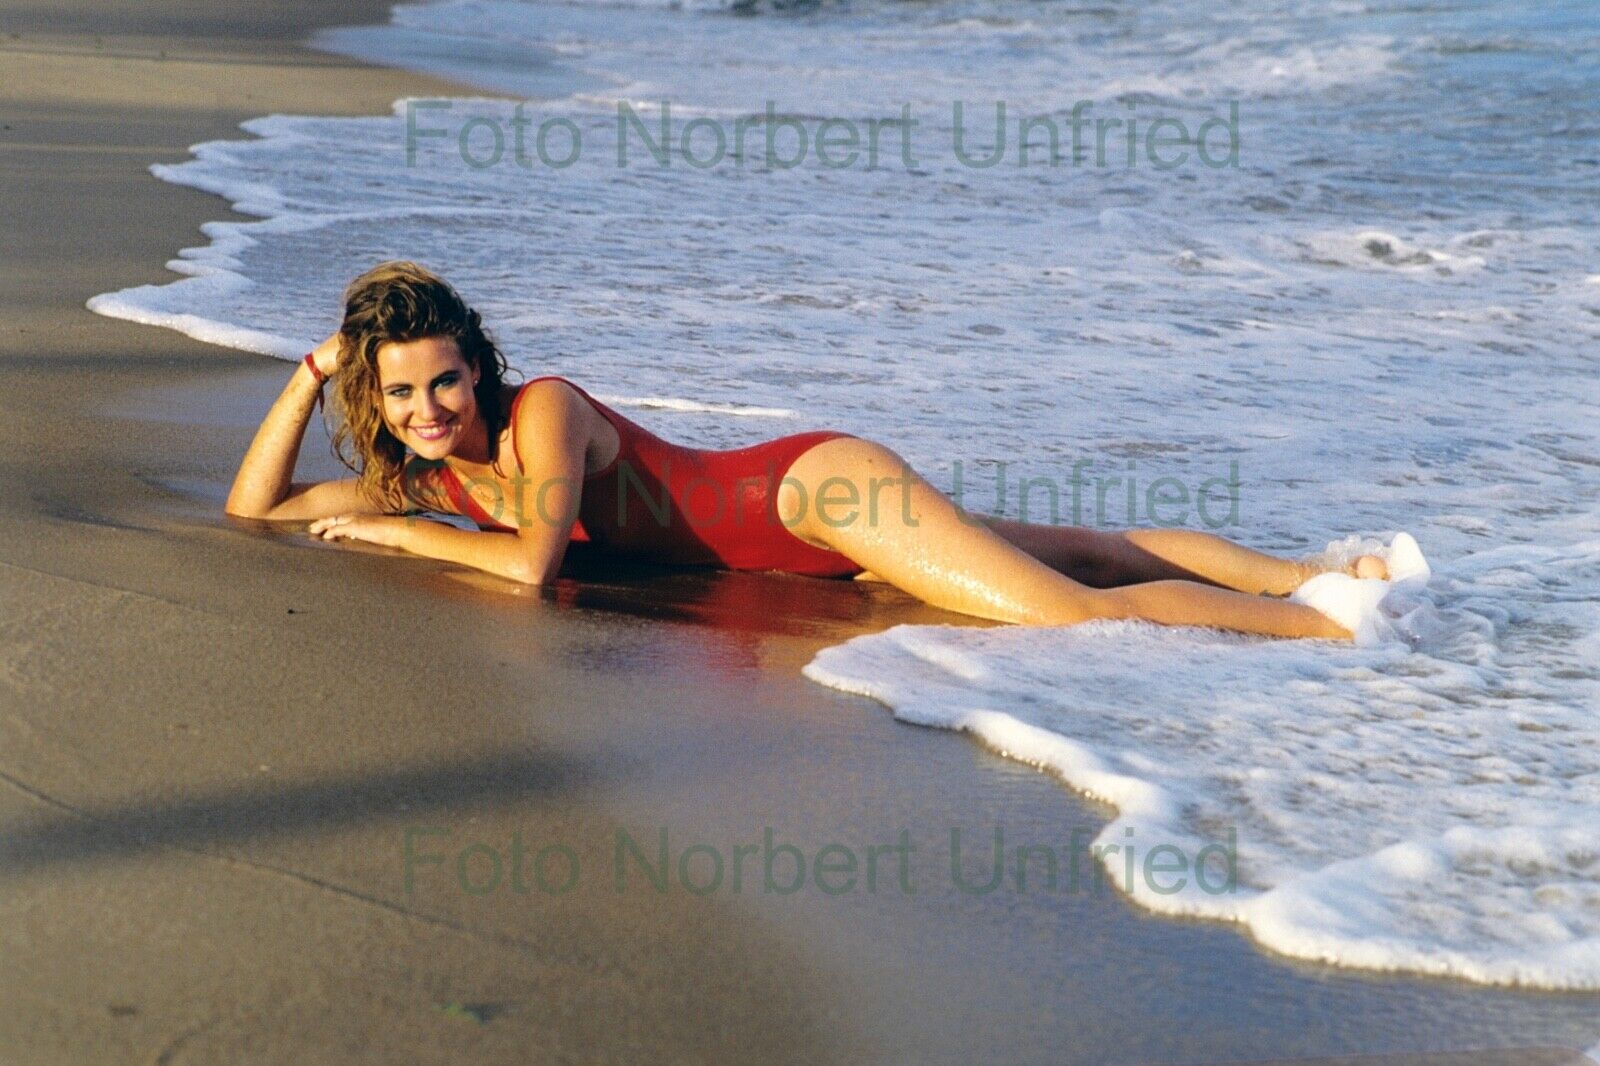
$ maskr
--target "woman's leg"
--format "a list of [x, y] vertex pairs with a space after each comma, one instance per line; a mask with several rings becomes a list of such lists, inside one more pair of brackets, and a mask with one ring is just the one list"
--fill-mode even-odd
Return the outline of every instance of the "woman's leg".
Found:
[[1118, 532], [1024, 523], [985, 516], [983, 522], [1010, 543], [1062, 573], [1092, 587], [1107, 588], [1165, 580], [1189, 580], [1254, 594], [1286, 595], [1318, 572], [1314, 567], [1251, 550], [1213, 534], [1183, 529], [1142, 529]]
[[[1025, 624], [1071, 624], [1097, 618], [1138, 618], [1161, 623], [1207, 626], [1275, 636], [1349, 638], [1349, 633], [1311, 608], [1180, 580], [1163, 580], [1117, 589], [1094, 589], [1071, 579], [1012, 544], [988, 526], [964, 513], [887, 448], [855, 438], [839, 438], [813, 447], [791, 465], [779, 493], [779, 513], [800, 538], [837, 550], [883, 579], [935, 606], [979, 617]], [[818, 507], [819, 497], [834, 502]]]

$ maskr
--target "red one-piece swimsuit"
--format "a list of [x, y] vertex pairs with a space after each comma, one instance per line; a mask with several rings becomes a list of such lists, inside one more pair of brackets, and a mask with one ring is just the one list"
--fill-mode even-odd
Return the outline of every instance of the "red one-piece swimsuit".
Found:
[[[741, 449], [725, 451], [691, 449], [663, 440], [609, 408], [566, 379], [546, 375], [521, 386], [511, 407], [512, 448], [521, 464], [516, 438], [517, 410], [529, 384], [558, 379], [573, 388], [616, 428], [621, 443], [616, 458], [601, 471], [586, 475], [571, 539], [600, 549], [671, 565], [778, 571], [822, 577], [853, 577], [863, 570], [844, 555], [803, 542], [785, 527], [775, 510], [778, 487], [793, 462], [815, 444], [849, 435], [831, 431], [805, 432]], [[416, 469], [408, 474], [421, 487], [435, 486], [483, 530], [515, 531], [515, 527], [497, 520], [468, 492], [450, 466], [413, 462]], [[535, 521], [538, 486], [525, 486], [522, 511]], [[502, 512], [510, 518], [518, 511], [508, 505]]]

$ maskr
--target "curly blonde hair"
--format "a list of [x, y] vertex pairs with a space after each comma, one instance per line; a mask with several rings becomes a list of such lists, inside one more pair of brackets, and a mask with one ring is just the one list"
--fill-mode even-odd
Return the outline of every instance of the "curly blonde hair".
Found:
[[480, 415], [487, 426], [492, 461], [497, 463], [496, 444], [509, 416], [502, 406], [502, 391], [508, 369], [503, 355], [485, 331], [478, 315], [444, 279], [411, 261], [387, 261], [358, 276], [345, 290], [337, 374], [334, 379], [333, 404], [337, 422], [333, 437], [334, 453], [358, 476], [359, 489], [376, 505], [392, 511], [428, 505], [406, 490], [406, 447], [390, 432], [384, 419], [377, 356], [383, 344], [441, 337], [453, 339], [466, 362], [480, 373], [474, 391]]

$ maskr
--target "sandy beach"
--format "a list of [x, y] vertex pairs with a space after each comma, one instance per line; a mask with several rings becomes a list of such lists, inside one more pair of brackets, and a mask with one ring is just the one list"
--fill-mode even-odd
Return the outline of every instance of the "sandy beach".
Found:
[[[211, 220], [235, 218], [220, 199], [160, 182], [147, 171], [266, 113], [377, 114], [402, 95], [479, 93], [314, 52], [298, 44], [315, 26], [382, 22], [388, 5], [360, 0], [305, 4], [91, 1], [71, 6], [14, 2], [0, 16], [0, 196], [7, 221], [0, 368], [0, 1057], [5, 1063], [711, 1061], [1315, 1062], [1563, 1063], [1600, 1038], [1600, 999], [1381, 977], [1273, 960], [1229, 928], [1142, 916], [1112, 892], [964, 891], [947, 873], [951, 830], [1056, 845], [1107, 816], [1050, 779], [949, 734], [899, 725], [874, 704], [810, 684], [799, 671], [822, 646], [902, 622], [954, 621], [888, 589], [771, 576], [605, 571], [579, 562], [553, 593], [528, 595], [421, 560], [331, 547], [225, 520], [219, 504], [253, 430], [290, 366], [90, 314], [83, 302], [95, 294], [172, 277], [162, 267]], [[782, 844], [811, 859], [830, 845], [903, 863], [871, 890], [709, 881], [707, 862]], [[316, 433], [301, 453], [301, 477], [336, 472]]]

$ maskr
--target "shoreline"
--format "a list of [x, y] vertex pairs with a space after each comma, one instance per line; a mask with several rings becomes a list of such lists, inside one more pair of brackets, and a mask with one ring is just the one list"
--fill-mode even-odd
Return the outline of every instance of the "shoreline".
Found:
[[[595, 572], [546, 596], [519, 596], [428, 563], [253, 533], [208, 507], [292, 365], [97, 316], [82, 307], [89, 295], [174, 278], [161, 267], [208, 220], [238, 218], [217, 197], [155, 180], [147, 165], [187, 158], [190, 143], [240, 136], [237, 122], [273, 111], [380, 114], [401, 94], [478, 91], [309, 51], [295, 6], [263, 0], [217, 13], [187, 0], [160, 0], [136, 12], [98, 0], [63, 18], [43, 4], [0, 15], [0, 34], [17, 62], [0, 153], [10, 177], [1, 190], [24, 249], [9, 270], [0, 359], [6, 374], [0, 597], [7, 603], [0, 692], [0, 815], [5, 837], [1, 1048], [25, 1062], [284, 1059], [345, 1062], [354, 1046], [377, 1058], [507, 1061], [563, 1057], [957, 1060], [979, 1052], [1019, 1059], [1105, 1061], [1118, 1054], [1186, 1061], [1361, 1053], [1460, 1038], [1483, 1047], [1525, 1003], [1544, 1003], [1552, 1027], [1589, 997], [1536, 996], [1294, 965], [1264, 957], [1228, 927], [1150, 917], [1117, 898], [979, 900], [963, 893], [733, 900], [674, 894], [479, 897], [427, 882], [406, 893], [400, 851], [408, 826], [444, 824], [460, 840], [608, 842], [619, 828], [672, 827], [683, 840], [745, 841], [768, 825], [812, 854], [832, 840], [875, 841], [899, 825], [931, 844], [942, 828], [1004, 824], [1026, 840], [1105, 816], [1052, 780], [950, 735], [898, 725], [878, 706], [810, 684], [798, 672], [819, 647], [895, 623], [951, 620], [885, 589], [751, 575]], [[316, 10], [328, 26], [383, 19], [389, 5], [345, 0]], [[1459, 1054], [1410, 1061], [1511, 1061]], [[302, 461], [330, 463], [313, 442]]]

